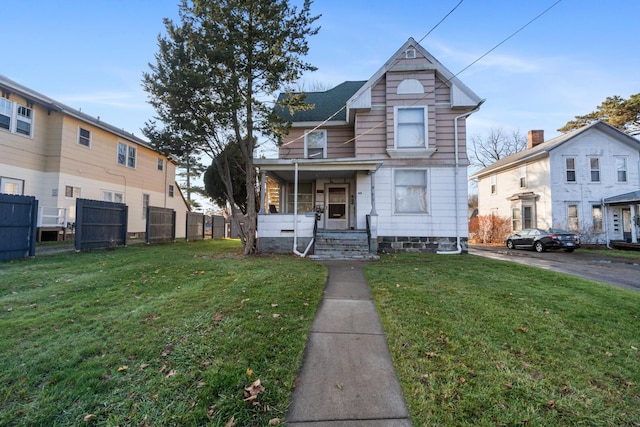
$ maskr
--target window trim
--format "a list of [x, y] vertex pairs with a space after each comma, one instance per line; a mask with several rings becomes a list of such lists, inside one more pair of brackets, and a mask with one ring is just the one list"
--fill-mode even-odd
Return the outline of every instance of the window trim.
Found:
[[[392, 171], [392, 181], [393, 179], [392, 192], [393, 215], [430, 215], [430, 206], [431, 208], [430, 197], [431, 193], [429, 188], [430, 178], [429, 169], [421, 168], [394, 168]], [[425, 206], [423, 211], [402, 211], [398, 210], [398, 200], [397, 189], [399, 186], [397, 176], [397, 174], [404, 172], [422, 172], [424, 177], [424, 200]], [[403, 184], [402, 187], [422, 187], [418, 185], [413, 185]]]
[[162, 157], [158, 157], [157, 160], [157, 170], [163, 172], [164, 170], [164, 165], [165, 163], [163, 158]]
[[[81, 187], [77, 187], [72, 185], [65, 185], [65, 198], [72, 199], [74, 199], [81, 198]], [[68, 195], [69, 191], [67, 190], [71, 189], [71, 195]]]
[[[600, 163], [600, 158], [596, 156], [589, 156], [588, 159], [589, 159], [590, 181], [590, 182], [594, 183], [598, 183], [601, 182], [601, 177], [600, 170], [601, 172]], [[596, 175], [596, 179], [594, 179], [594, 172]], [[596, 166], [594, 169], [594, 162], [595, 161]]]
[[[627, 183], [628, 181], [628, 167], [627, 156], [614, 156], [616, 172], [616, 182], [619, 183]], [[619, 161], [621, 160], [623, 163], [623, 169], [619, 168], [618, 160]], [[624, 173], [624, 179], [622, 180], [621, 181], [620, 176], [621, 172]]]
[[519, 171], [520, 176], [519, 178], [520, 188], [527, 188], [527, 169], [525, 164], [524, 166], [520, 166]]
[[[596, 203], [597, 204], [592, 204], [591, 208], [592, 224], [592, 228], [593, 232], [599, 233], [604, 231], [604, 215], [602, 204]], [[595, 215], [598, 210], [599, 212], [599, 218]]]
[[[35, 110], [31, 103], [27, 102], [27, 105], [20, 104], [5, 97], [0, 97], [0, 101], [6, 106], [8, 107], [8, 111], [2, 111], [1, 115], [4, 117], [8, 117], [8, 127], [2, 126], [0, 129], [13, 134], [33, 139], [35, 118]], [[20, 123], [24, 123], [28, 125], [28, 133], [23, 132], [25, 131], [20, 127]], [[24, 109], [28, 114], [22, 114], [19, 110]]]
[[[88, 148], [90, 149], [92, 145], [92, 131], [89, 129], [84, 128], [80, 126], [78, 126], [78, 133], [77, 144], [83, 147]], [[83, 136], [82, 133], [83, 131], [88, 132], [88, 137]], [[82, 143], [81, 141], [83, 141], [86, 140], [87, 144]]]
[[174, 197], [175, 189], [173, 184], [169, 184], [168, 187], [168, 197]]
[[[569, 157], [565, 157], [565, 182], [568, 183], [575, 183], [576, 181], [576, 157], [572, 156], [567, 156]], [[570, 160], [573, 164], [571, 168], [570, 168], [568, 163]], [[574, 174], [573, 175], [573, 179], [569, 179], [570, 173]]]
[[[428, 122], [428, 106], [424, 105], [413, 105], [409, 106], [394, 106], [394, 150], [427, 150], [429, 147]], [[399, 116], [401, 110], [422, 110], [422, 114], [423, 122], [422, 120], [423, 139], [422, 144], [417, 146], [401, 146], [398, 138], [399, 134]], [[416, 123], [407, 123], [410, 125]]]
[[[305, 130], [304, 135], [304, 152], [303, 154], [305, 159], [326, 159], [328, 154], [328, 134], [326, 129], [318, 129], [314, 130]], [[322, 153], [322, 157], [309, 157], [308, 136], [314, 133], [319, 133], [323, 134], [324, 140], [324, 147], [322, 147], [323, 152]]]
[[[567, 214], [567, 230], [574, 232], [579, 232], [580, 226], [580, 208], [578, 202], [568, 202], [566, 210]], [[575, 217], [570, 216], [571, 207], [575, 207]], [[575, 218], [575, 227], [572, 226], [571, 219]]]
[[497, 193], [497, 176], [498, 175], [494, 174], [490, 176], [490, 194], [492, 195], [496, 195]]
[[[116, 161], [118, 165], [124, 166], [132, 169], [136, 169], [137, 161], [137, 149], [134, 145], [130, 145], [123, 142], [119, 141], [117, 147], [117, 153]], [[120, 147], [125, 147], [124, 153], [123, 162], [120, 161], [121, 155], [120, 151]], [[133, 152], [133, 157], [132, 154], [132, 150]]]

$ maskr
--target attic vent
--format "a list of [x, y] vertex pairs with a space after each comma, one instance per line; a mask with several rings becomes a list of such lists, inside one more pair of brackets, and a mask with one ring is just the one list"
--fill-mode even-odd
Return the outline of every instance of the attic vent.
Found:
[[407, 49], [405, 52], [405, 58], [408, 59], [415, 59], [416, 57], [416, 50], [414, 49]]

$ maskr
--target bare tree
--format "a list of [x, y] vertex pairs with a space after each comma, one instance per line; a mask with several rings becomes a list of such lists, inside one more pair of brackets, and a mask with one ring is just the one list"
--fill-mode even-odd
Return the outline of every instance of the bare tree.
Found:
[[526, 149], [528, 141], [527, 137], [521, 134], [519, 130], [515, 130], [508, 133], [501, 128], [492, 128], [484, 138], [478, 135], [472, 137], [468, 149], [468, 153], [471, 162], [474, 166], [483, 167], [487, 167], [498, 160]]

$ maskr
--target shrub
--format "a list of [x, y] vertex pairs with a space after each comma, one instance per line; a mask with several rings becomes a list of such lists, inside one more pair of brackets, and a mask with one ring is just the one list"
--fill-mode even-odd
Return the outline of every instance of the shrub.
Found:
[[469, 223], [469, 230], [470, 240], [474, 243], [503, 243], [511, 232], [511, 222], [509, 218], [492, 215], [483, 215], [472, 218]]

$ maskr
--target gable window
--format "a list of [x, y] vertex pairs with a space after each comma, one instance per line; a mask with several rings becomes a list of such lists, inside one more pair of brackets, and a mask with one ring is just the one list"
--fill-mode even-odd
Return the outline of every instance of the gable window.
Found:
[[599, 158], [595, 157], [591, 157], [590, 159], [589, 157], [590, 167], [590, 176], [591, 182], [600, 182], [600, 171]]
[[81, 127], [79, 128], [78, 137], [78, 144], [86, 147], [90, 147], [91, 143], [91, 131]]
[[567, 209], [568, 227], [569, 231], [577, 232], [579, 229], [578, 204], [569, 204]]
[[569, 182], [575, 182], [576, 180], [575, 159], [576, 158], [570, 157], [569, 157], [565, 159], [566, 181]]
[[395, 213], [409, 213], [428, 214], [428, 209], [427, 170], [394, 170], [394, 189]]
[[163, 171], [164, 169], [164, 161], [163, 159], [159, 157], [157, 160], [157, 170], [159, 171]]
[[128, 167], [135, 168], [136, 166], [136, 156], [137, 152], [135, 147], [122, 143], [118, 143], [117, 163]]
[[603, 230], [603, 215], [602, 206], [598, 204], [596, 205], [592, 205], [592, 223], [593, 231], [596, 232], [602, 232]]
[[304, 157], [310, 159], [321, 159], [327, 157], [327, 134], [326, 130], [317, 130], [305, 132], [304, 143]]
[[496, 175], [492, 175], [490, 178], [490, 190], [492, 195], [495, 195], [497, 192], [497, 177]]
[[69, 186], [65, 186], [65, 197], [72, 198], [79, 198], [81, 195], [81, 190], [79, 187]]
[[627, 161], [626, 157], [616, 157], [615, 160], [616, 164], [617, 178], [617, 182], [627, 182]]
[[519, 169], [520, 177], [520, 181], [519, 179], [520, 184], [520, 188], [526, 188], [527, 186], [527, 181], [526, 166], [521, 166]]
[[427, 113], [426, 107], [395, 107], [395, 148], [400, 149], [404, 149], [427, 148], [426, 134]]
[[169, 185], [168, 188], [168, 196], [170, 197], [174, 197], [174, 185]]
[[13, 103], [7, 99], [3, 98], [0, 98], [0, 127], [7, 130], [11, 130], [11, 119], [13, 115]]

